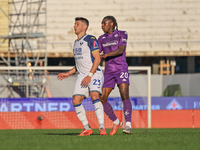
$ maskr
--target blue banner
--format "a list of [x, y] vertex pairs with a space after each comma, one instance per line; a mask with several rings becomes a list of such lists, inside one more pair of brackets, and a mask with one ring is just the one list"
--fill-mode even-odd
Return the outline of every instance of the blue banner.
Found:
[[[63, 111], [74, 111], [74, 108], [72, 102], [72, 98], [0, 98], [0, 112], [36, 112], [40, 111], [45, 112], [58, 111], [62, 112]], [[151, 101], [151, 109], [154, 110], [173, 110], [192, 109], [200, 109], [200, 97], [152, 97]], [[148, 105], [147, 104], [147, 97], [132, 97], [130, 98], [132, 105], [132, 109], [135, 110], [147, 110]], [[120, 97], [112, 97], [108, 99], [109, 102], [112, 106], [114, 110], [122, 110], [123, 103]], [[86, 99], [84, 99], [82, 103], [86, 111], [94, 110], [94, 107], [92, 103], [90, 98]]]

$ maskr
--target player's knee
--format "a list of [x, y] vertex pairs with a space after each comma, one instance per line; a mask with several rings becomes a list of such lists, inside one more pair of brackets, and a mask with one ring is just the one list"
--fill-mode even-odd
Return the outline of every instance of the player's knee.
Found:
[[107, 99], [108, 98], [104, 95], [102, 95], [101, 94], [100, 99], [103, 104], [106, 103]]
[[74, 104], [72, 105], [80, 104], [82, 101], [79, 99], [73, 98], [72, 103]]
[[79, 104], [77, 102], [77, 101], [78, 100], [73, 99], [72, 101], [73, 105]]
[[101, 99], [100, 98], [100, 94], [97, 92], [91, 92], [90, 94], [91, 100]]
[[96, 96], [91, 96], [91, 100], [101, 99], [99, 98], [101, 97], [94, 95]]
[[127, 94], [121, 94], [122, 101], [127, 100], [125, 99], [129, 99], [129, 95]]

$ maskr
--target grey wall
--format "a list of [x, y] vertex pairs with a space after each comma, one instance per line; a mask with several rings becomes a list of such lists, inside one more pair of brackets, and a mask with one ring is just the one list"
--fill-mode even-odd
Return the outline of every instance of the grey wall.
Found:
[[179, 74], [181, 75], [176, 74], [178, 75], [168, 76], [164, 76], [163, 79], [162, 89], [164, 90], [167, 86], [167, 85], [174, 84], [180, 84], [181, 88], [182, 96], [200, 96], [200, 74]]
[[[151, 95], [154, 97], [158, 97], [162, 95], [162, 93], [168, 85], [175, 84], [180, 84], [181, 88], [182, 96], [200, 96], [200, 75], [199, 73], [197, 74], [185, 74], [165, 75], [151, 75]], [[74, 75], [62, 81], [58, 81], [56, 77], [58, 76], [56, 75], [51, 75], [50, 78], [50, 82], [49, 87], [50, 91], [52, 94], [52, 96], [59, 97], [69, 97], [72, 95], [75, 81], [76, 81], [76, 75]], [[147, 75], [135, 74], [137, 75], [131, 74], [130, 77], [130, 96], [147, 96]], [[120, 96], [117, 86], [115, 86], [115, 89], [111, 92], [110, 97], [116, 97]]]

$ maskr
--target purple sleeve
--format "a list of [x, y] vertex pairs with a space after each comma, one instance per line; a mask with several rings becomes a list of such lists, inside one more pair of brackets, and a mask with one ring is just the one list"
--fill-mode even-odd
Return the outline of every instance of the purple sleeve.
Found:
[[121, 37], [119, 44], [119, 45], [123, 45], [126, 46], [127, 44], [128, 35], [126, 31], [123, 31], [123, 33], [122, 31], [120, 35]]

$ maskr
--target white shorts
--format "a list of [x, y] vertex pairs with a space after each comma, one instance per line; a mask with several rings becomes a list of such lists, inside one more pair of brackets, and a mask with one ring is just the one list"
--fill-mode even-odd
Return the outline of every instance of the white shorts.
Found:
[[89, 93], [92, 92], [97, 92], [101, 94], [102, 94], [102, 88], [104, 81], [104, 77], [102, 72], [100, 71], [99, 71], [95, 73], [92, 77], [90, 82], [87, 87], [82, 87], [81, 84], [82, 80], [87, 76], [85, 75], [78, 74], [77, 80], [75, 84], [73, 95], [73, 96], [77, 95], [84, 96], [85, 98], [89, 97]]

